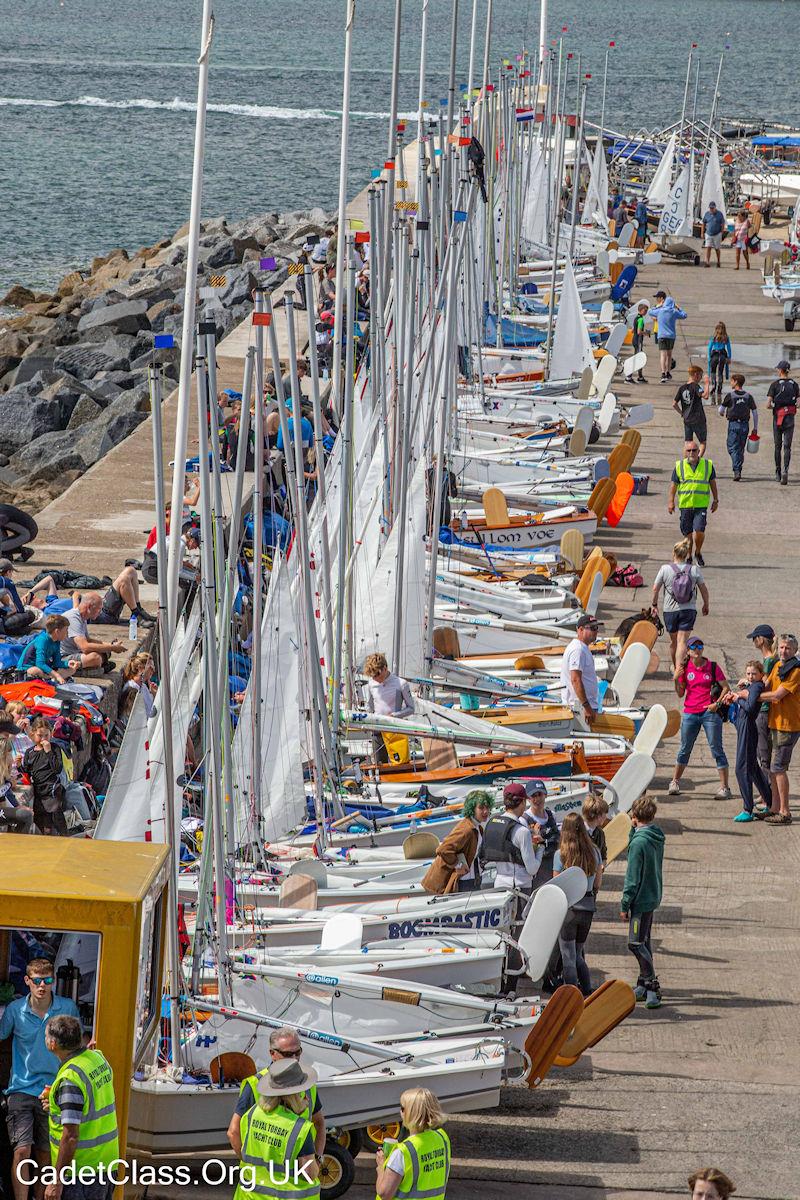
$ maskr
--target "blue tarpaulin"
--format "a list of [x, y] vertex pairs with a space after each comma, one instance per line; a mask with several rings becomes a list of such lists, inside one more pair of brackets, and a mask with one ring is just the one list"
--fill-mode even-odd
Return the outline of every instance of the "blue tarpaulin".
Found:
[[788, 147], [800, 148], [800, 135], [762, 135], [751, 138], [751, 144], [755, 147], [779, 147], [790, 148]]

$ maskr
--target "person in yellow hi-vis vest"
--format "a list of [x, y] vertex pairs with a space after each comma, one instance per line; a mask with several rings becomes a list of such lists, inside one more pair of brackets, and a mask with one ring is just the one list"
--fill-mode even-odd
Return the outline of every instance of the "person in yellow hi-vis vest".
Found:
[[[120, 1157], [113, 1072], [100, 1050], [84, 1047], [81, 1023], [77, 1017], [61, 1015], [49, 1019], [46, 1030], [46, 1046], [59, 1060], [60, 1066], [47, 1095], [43, 1094], [41, 1103], [48, 1109], [51, 1162], [57, 1173], [56, 1181], [46, 1185], [45, 1200], [110, 1200], [115, 1182], [112, 1170]], [[73, 1181], [67, 1167], [82, 1174]], [[89, 1171], [94, 1172], [94, 1182], [86, 1177]]]
[[441, 1127], [446, 1119], [435, 1096], [426, 1088], [413, 1088], [405, 1091], [400, 1098], [400, 1108], [404, 1126], [409, 1130], [409, 1136], [392, 1146], [386, 1143], [376, 1156], [377, 1173], [376, 1200], [393, 1200], [396, 1196], [412, 1200], [423, 1197], [427, 1200], [445, 1200], [451, 1157], [450, 1139]]
[[676, 462], [672, 473], [668, 502], [668, 513], [674, 513], [676, 497], [680, 513], [680, 531], [692, 544], [692, 556], [688, 560], [689, 564], [694, 560], [701, 568], [706, 565], [701, 551], [704, 542], [708, 511], [714, 512], [718, 509], [719, 499], [714, 464], [710, 459], [700, 456], [699, 448], [696, 443], [686, 441], [684, 449], [684, 458]]
[[297, 1059], [289, 1058], [272, 1062], [267, 1072], [258, 1077], [257, 1103], [241, 1117], [240, 1177], [233, 1200], [251, 1200], [255, 1197], [295, 1200], [320, 1200], [319, 1165], [314, 1153], [314, 1127], [307, 1115], [309, 1090], [317, 1084], [317, 1073]]

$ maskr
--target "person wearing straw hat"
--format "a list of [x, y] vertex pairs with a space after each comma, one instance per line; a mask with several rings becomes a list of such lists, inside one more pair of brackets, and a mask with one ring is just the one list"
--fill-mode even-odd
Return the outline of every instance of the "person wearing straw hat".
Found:
[[400, 1107], [403, 1123], [409, 1134], [404, 1140], [396, 1144], [388, 1155], [382, 1147], [376, 1154], [377, 1177], [376, 1182], [377, 1200], [392, 1200], [396, 1197], [424, 1197], [428, 1200], [445, 1200], [451, 1160], [451, 1149], [449, 1137], [442, 1127], [446, 1119], [437, 1099], [428, 1089], [418, 1087], [405, 1090], [400, 1097]]
[[240, 1179], [233, 1200], [251, 1200], [252, 1196], [289, 1197], [295, 1200], [317, 1200], [320, 1194], [319, 1163], [314, 1153], [314, 1127], [304, 1114], [307, 1107], [307, 1091], [317, 1083], [317, 1072], [297, 1058], [275, 1060], [259, 1079], [256, 1103], [241, 1119]]

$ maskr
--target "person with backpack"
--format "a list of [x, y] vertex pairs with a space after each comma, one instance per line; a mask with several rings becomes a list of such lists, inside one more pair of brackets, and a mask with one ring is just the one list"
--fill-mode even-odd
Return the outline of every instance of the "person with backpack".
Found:
[[745, 449], [749, 434], [751, 412], [753, 423], [753, 431], [757, 434], [758, 424], [758, 414], [756, 404], [752, 395], [744, 390], [745, 376], [739, 372], [732, 376], [732, 389], [726, 395], [719, 408], [719, 414], [725, 416], [728, 422], [727, 447], [732, 463], [734, 481], [740, 481], [744, 462]]
[[792, 443], [800, 388], [795, 380], [789, 378], [790, 364], [787, 360], [781, 360], [777, 365], [778, 376], [770, 385], [768, 392], [767, 408], [773, 411], [773, 425], [775, 477], [780, 484], [787, 485]]
[[707, 617], [711, 598], [700, 567], [691, 564], [692, 544], [687, 537], [674, 545], [672, 561], [661, 566], [654, 580], [651, 612], [658, 616], [658, 599], [662, 588], [664, 593], [663, 610], [663, 623], [670, 637], [672, 667], [685, 658], [687, 641], [695, 626], [697, 615], [697, 594], [699, 590], [703, 601], [702, 614]]
[[721, 402], [724, 382], [730, 375], [730, 364], [732, 356], [731, 345], [725, 322], [718, 322], [708, 343], [707, 354], [707, 368], [709, 377], [711, 381], [711, 396], [716, 397], [717, 403]]

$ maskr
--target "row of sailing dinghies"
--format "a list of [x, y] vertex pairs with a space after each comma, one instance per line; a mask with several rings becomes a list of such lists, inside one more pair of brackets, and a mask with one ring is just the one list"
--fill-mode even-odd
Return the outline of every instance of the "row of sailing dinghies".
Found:
[[[264, 1065], [270, 1029], [294, 1025], [318, 1071], [327, 1124], [347, 1128], [396, 1119], [400, 1093], [411, 1084], [431, 1087], [447, 1110], [497, 1106], [502, 1083], [519, 1078], [536, 1087], [554, 1061], [571, 1062], [630, 1010], [632, 992], [620, 984], [586, 1009], [574, 989], [561, 990], [546, 1007], [535, 997], [513, 1002], [498, 997], [512, 934], [535, 982], [542, 978], [568, 906], [585, 891], [586, 879], [575, 867], [537, 892], [522, 928], [511, 928], [516, 896], [499, 888], [433, 897], [420, 886], [437, 843], [458, 821], [465, 793], [479, 785], [499, 796], [510, 777], [543, 776], [557, 817], [579, 808], [591, 787], [605, 787], [620, 848], [625, 844], [630, 806], [652, 780], [654, 749], [675, 723], [662, 707], [642, 708], [636, 690], [653, 663], [654, 626], [638, 626], [624, 645], [608, 637], [592, 648], [604, 689], [603, 710], [592, 729], [561, 699], [561, 658], [583, 611], [596, 612], [611, 566], [594, 541], [604, 521], [621, 518], [648, 405], [625, 410], [611, 391], [628, 325], [622, 295], [609, 278], [615, 260], [635, 279], [636, 252], [609, 241], [605, 209], [608, 182], [602, 147], [587, 158], [590, 186], [582, 220], [565, 221], [560, 204], [564, 136], [545, 139], [536, 124], [517, 120], [520, 95], [508, 85], [471, 113], [486, 148], [488, 204], [468, 170], [463, 136], [434, 157], [430, 137], [404, 155], [412, 169], [404, 195], [418, 207], [385, 212], [386, 187], [370, 189], [370, 353], [354, 372], [354, 329], [347, 329], [340, 430], [308, 514], [289, 453], [286, 467], [296, 535], [288, 557], [275, 553], [262, 601], [256, 587], [253, 665], [235, 731], [226, 736], [232, 573], [205, 561], [202, 602], [181, 616], [169, 650], [170, 708], [148, 722], [136, 701], [95, 837], [167, 841], [171, 824], [193, 835], [200, 819], [183, 814], [182, 748], [198, 704], [203, 714], [202, 855], [177, 871], [177, 891], [192, 946], [182, 963], [171, 961], [168, 993], [181, 998], [168, 1053], [162, 1040], [132, 1085], [130, 1151], [174, 1155], [223, 1152], [238, 1085], [231, 1063]], [[413, 687], [416, 711], [405, 719], [365, 711], [359, 671], [367, 655], [379, 650]], [[285, 318], [292, 361], [296, 315], [288, 304], [268, 328], [258, 323], [245, 366], [243, 412], [260, 392], [266, 349], [280, 381], [275, 321]], [[215, 464], [201, 451], [204, 544], [224, 553], [214, 536]], [[348, 234], [344, 285], [353, 314], [357, 260]], [[207, 367], [198, 379], [201, 427], [214, 411]], [[387, 764], [373, 762], [373, 743], [381, 736], [405, 749]], [[311, 385], [319, 436], [319, 382], [311, 340]], [[242, 529], [234, 507], [228, 537], [237, 546]], [[519, 341], [525, 331], [544, 334], [544, 341]], [[263, 500], [254, 489], [255, 530]], [[244, 455], [233, 488], [241, 496]]]

